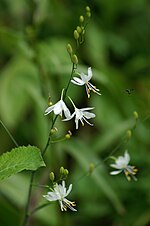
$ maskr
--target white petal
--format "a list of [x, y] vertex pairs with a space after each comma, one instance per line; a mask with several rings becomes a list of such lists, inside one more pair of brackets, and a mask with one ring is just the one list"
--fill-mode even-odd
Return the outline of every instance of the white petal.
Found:
[[84, 116], [88, 119], [93, 118], [96, 116], [94, 115], [96, 114], [92, 113], [86, 111], [82, 113], [84, 114]]
[[71, 192], [72, 188], [72, 184], [70, 184], [68, 189], [66, 193], [66, 196]]
[[55, 104], [54, 110], [54, 114], [57, 115], [59, 114], [62, 115], [62, 111], [61, 100], [59, 101]]
[[122, 172], [122, 170], [117, 170], [119, 171], [113, 171], [109, 173], [112, 175], [116, 175]]
[[78, 123], [79, 119], [75, 118], [76, 129], [78, 129]]
[[130, 159], [130, 157], [127, 150], [126, 149], [124, 156], [125, 159], [127, 164], [129, 163]]
[[82, 108], [79, 110], [83, 111], [86, 111], [94, 109], [94, 107], [88, 107], [86, 108]]
[[47, 199], [49, 201], [54, 201], [58, 200], [58, 198], [54, 193], [53, 195], [49, 196], [51, 195], [43, 195], [43, 197]]
[[92, 78], [92, 70], [90, 66], [88, 69], [88, 77], [87, 75], [88, 81]]
[[122, 166], [115, 164], [110, 164], [111, 167], [118, 169], [122, 169]]
[[70, 120], [74, 117], [75, 113], [74, 111], [74, 113], [65, 119], [61, 120], [63, 121], [67, 121]]
[[88, 76], [83, 73], [81, 73], [80, 76], [82, 80], [84, 83], [84, 84], [88, 82], [89, 80], [88, 81]]
[[68, 118], [72, 115], [71, 114], [64, 101], [62, 99], [61, 102], [61, 106], [64, 112], [65, 117]]
[[55, 106], [55, 105], [48, 107], [45, 111], [45, 115], [46, 115], [52, 112]]
[[81, 86], [85, 84], [85, 82], [80, 79], [76, 77], [72, 77], [74, 78], [70, 81], [73, 83], [77, 85], [80, 85]]

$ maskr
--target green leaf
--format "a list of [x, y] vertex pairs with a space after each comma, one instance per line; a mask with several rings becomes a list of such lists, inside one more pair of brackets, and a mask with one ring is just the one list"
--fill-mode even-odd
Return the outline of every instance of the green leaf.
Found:
[[31, 146], [30, 145], [26, 147], [24, 146], [12, 149], [12, 151], [5, 153], [1, 156], [0, 157], [0, 180], [4, 179], [17, 173], [23, 170], [35, 170], [42, 166], [45, 166], [45, 164], [42, 158], [40, 150], [37, 147]]

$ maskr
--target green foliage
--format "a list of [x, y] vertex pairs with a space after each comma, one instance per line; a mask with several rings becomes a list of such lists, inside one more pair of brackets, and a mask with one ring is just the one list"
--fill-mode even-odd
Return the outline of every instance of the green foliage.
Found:
[[24, 146], [22, 147], [14, 148], [9, 152], [2, 154], [0, 158], [0, 180], [4, 179], [24, 170], [35, 170], [42, 166], [45, 166], [45, 164], [41, 156], [40, 151], [37, 147], [32, 146], [24, 147]]
[[[87, 225], [146, 226], [150, 223], [149, 215], [150, 197], [149, 193], [150, 187], [149, 173], [150, 167], [149, 147], [150, 115], [150, 81], [149, 77], [150, 71], [150, 28], [150, 9], [148, 0], [128, 0], [124, 1], [116, 0], [96, 0], [91, 2], [91, 20], [86, 28], [85, 41], [77, 54], [79, 62], [77, 71], [87, 73], [87, 69], [90, 65], [93, 70], [92, 82], [103, 93], [100, 97], [93, 94], [88, 101], [84, 88], [70, 84], [68, 94], [79, 108], [88, 107], [94, 107], [95, 118], [91, 122], [95, 125], [92, 127], [85, 125], [76, 132], [73, 121], [64, 122], [58, 117], [56, 125], [58, 132], [52, 138], [63, 138], [69, 129], [73, 134], [70, 140], [63, 143], [53, 143], [46, 154], [45, 159], [47, 167], [42, 169], [36, 177], [37, 184], [46, 183], [50, 170], [57, 173], [62, 165], [70, 171], [69, 183], [73, 183], [72, 197], [77, 202], [78, 214], [60, 213], [57, 203], [37, 211], [33, 216], [32, 226]], [[29, 145], [29, 143], [44, 149], [50, 131], [52, 115], [44, 116], [44, 111], [47, 107], [49, 94], [53, 103], [59, 100], [61, 91], [66, 84], [70, 75], [71, 67], [70, 59], [65, 46], [69, 42], [74, 50], [75, 42], [72, 32], [80, 26], [79, 19], [85, 7], [83, 1], [47, 1], [1, 0], [0, 7], [0, 115], [1, 121], [6, 125], [19, 144]], [[14, 226], [18, 225], [26, 203], [29, 180], [28, 172], [17, 174], [2, 181], [0, 191], [2, 195], [0, 199], [0, 212], [2, 225]], [[126, 148], [130, 152], [132, 162], [139, 170], [137, 182], [128, 183], [123, 175], [109, 176], [109, 159], [103, 162], [116, 147], [115, 157], [123, 153]], [[0, 137], [1, 153], [12, 149], [10, 138], [2, 126], [0, 128]], [[139, 117], [138, 122], [130, 140], [126, 143], [121, 143], [127, 130], [133, 128], [134, 122], [133, 111], [138, 111]], [[46, 191], [34, 186], [35, 193], [32, 204], [37, 200], [43, 205], [42, 195]], [[87, 175], [91, 162], [96, 166], [91, 175]], [[18, 161], [22, 162], [26, 160], [19, 157]], [[131, 95], [125, 90], [132, 89]], [[70, 102], [66, 99], [67, 105], [71, 107]], [[7, 164], [14, 167], [10, 160]], [[30, 157], [27, 164], [32, 163]]]

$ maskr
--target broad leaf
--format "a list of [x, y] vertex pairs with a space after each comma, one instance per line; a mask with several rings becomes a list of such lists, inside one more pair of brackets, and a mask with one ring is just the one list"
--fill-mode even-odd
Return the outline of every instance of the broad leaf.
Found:
[[42, 158], [40, 151], [37, 147], [31, 146], [26, 146], [28, 147], [23, 146], [21, 147], [20, 147], [12, 149], [12, 151], [5, 153], [4, 154], [0, 156], [0, 180], [4, 179], [21, 171], [26, 170], [35, 170], [42, 166], [45, 166], [45, 164]]

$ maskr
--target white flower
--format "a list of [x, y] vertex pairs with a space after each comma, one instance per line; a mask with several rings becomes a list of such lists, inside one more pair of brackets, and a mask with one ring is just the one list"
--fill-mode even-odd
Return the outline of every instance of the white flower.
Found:
[[61, 211], [67, 211], [67, 208], [69, 208], [73, 211], [77, 211], [73, 206], [77, 205], [74, 203], [76, 202], [72, 202], [65, 198], [70, 193], [72, 189], [72, 185], [71, 183], [69, 187], [67, 191], [66, 189], [65, 184], [65, 181], [62, 181], [62, 186], [61, 184], [57, 184], [57, 182], [54, 186], [53, 191], [47, 193], [47, 195], [43, 195], [43, 197], [47, 199], [49, 201], [57, 201], [58, 199], [61, 209]]
[[136, 174], [137, 170], [135, 167], [136, 166], [133, 166], [129, 165], [130, 159], [130, 157], [127, 151], [125, 151], [124, 156], [120, 156], [115, 160], [115, 164], [111, 164], [110, 166], [118, 170], [110, 172], [111, 175], [116, 175], [122, 172], [123, 171], [125, 173], [126, 177], [130, 182], [131, 178], [131, 176], [134, 180], [138, 180], [137, 179], [134, 175]]
[[45, 110], [45, 115], [46, 115], [52, 112], [53, 111], [55, 115], [60, 115], [62, 118], [62, 112], [64, 112], [65, 117], [70, 117], [71, 113], [70, 115], [70, 112], [65, 103], [63, 100], [63, 91], [62, 89], [61, 99], [55, 104], [49, 107]]
[[84, 127], [84, 122], [82, 121], [84, 121], [90, 125], [93, 126], [93, 124], [89, 123], [87, 119], [94, 118], [95, 116], [95, 114], [93, 113], [87, 112], [90, 110], [94, 109], [93, 107], [85, 108], [80, 109], [76, 108], [75, 104], [73, 102], [69, 96], [69, 98], [73, 105], [75, 110], [73, 114], [69, 117], [68, 117], [62, 121], [67, 121], [71, 119], [75, 116], [75, 119], [76, 129], [78, 129], [78, 125], [79, 121], [81, 122]]
[[90, 91], [94, 91], [92, 92], [99, 94], [97, 95], [102, 95], [99, 93], [99, 89], [98, 89], [88, 81], [92, 78], [92, 70], [90, 66], [88, 69], [88, 75], [86, 75], [83, 73], [79, 74], [81, 78], [81, 79], [77, 77], [72, 77], [74, 78], [70, 81], [73, 83], [80, 86], [85, 85], [87, 94], [89, 99], [90, 96]]

